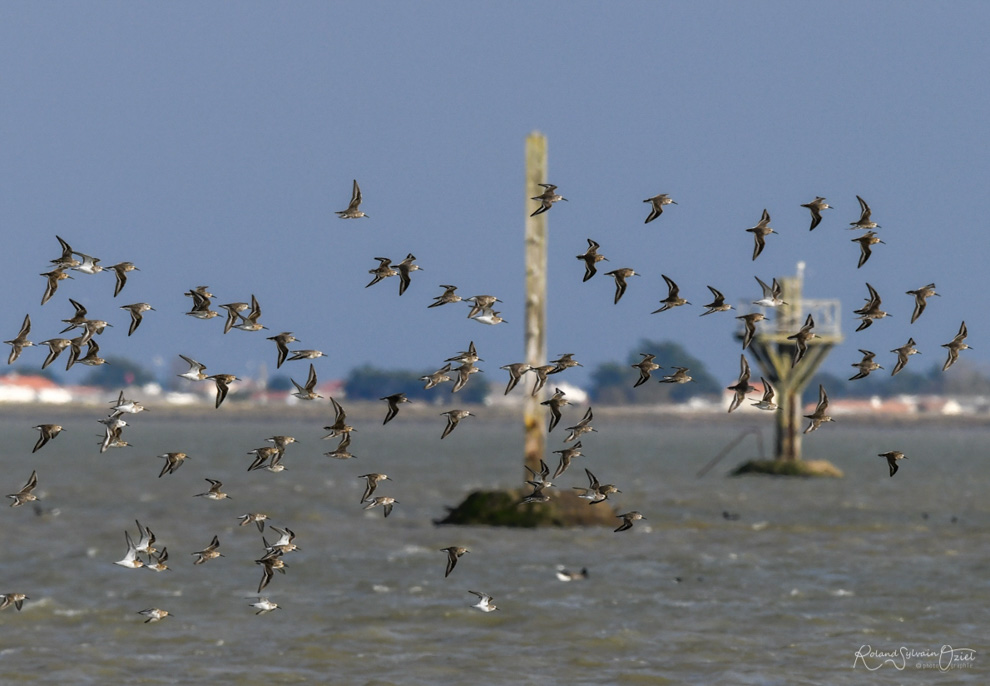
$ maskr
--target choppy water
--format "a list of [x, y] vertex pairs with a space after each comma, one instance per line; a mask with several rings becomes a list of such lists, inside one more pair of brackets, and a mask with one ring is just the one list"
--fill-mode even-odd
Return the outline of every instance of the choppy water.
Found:
[[[31, 597], [22, 610], [0, 612], [0, 683], [225, 683], [456, 684], [464, 683], [683, 684], [986, 683], [990, 669], [990, 566], [988, 558], [990, 428], [929, 425], [914, 427], [827, 426], [805, 439], [806, 458], [828, 458], [847, 473], [845, 479], [726, 478], [729, 468], [755, 453], [749, 439], [702, 480], [695, 472], [747, 425], [657, 418], [626, 421], [595, 411], [599, 433], [584, 439], [585, 453], [559, 481], [564, 488], [584, 482], [583, 465], [621, 488], [618, 511], [639, 510], [649, 519], [618, 535], [609, 529], [521, 530], [433, 526], [431, 522], [473, 488], [518, 484], [522, 438], [518, 420], [469, 418], [442, 443], [443, 417], [416, 418], [405, 410], [384, 428], [377, 412], [358, 426], [351, 449], [359, 458], [344, 462], [322, 457], [336, 442], [319, 440], [331, 415], [237, 415], [210, 409], [201, 419], [150, 413], [133, 418], [125, 436], [135, 447], [98, 454], [96, 412], [70, 413], [64, 433], [33, 456], [34, 424], [65, 416], [65, 409], [9, 409], [0, 421], [3, 493], [16, 492], [37, 468], [43, 508], [58, 508], [58, 516], [36, 516], [31, 507], [3, 508], [0, 592], [23, 591]], [[238, 527], [238, 514], [267, 511], [275, 524], [294, 529], [301, 551], [285, 557], [289, 567], [264, 592], [285, 609], [257, 617], [249, 606], [261, 576], [262, 537], [254, 526]], [[970, 667], [946, 672], [918, 670], [912, 658], [902, 672], [879, 658], [854, 658], [864, 644], [879, 650], [937, 651], [943, 644], [976, 650]], [[160, 574], [114, 566], [125, 552], [124, 530], [136, 531], [135, 518], [152, 528], [169, 551], [171, 571]], [[282, 474], [245, 471], [253, 449], [274, 433], [294, 434]], [[393, 478], [377, 490], [401, 501], [388, 519], [359, 505], [363, 484], [358, 474], [383, 471]], [[187, 451], [192, 459], [174, 474], [157, 478], [163, 451]], [[191, 553], [206, 546], [216, 533], [225, 557], [194, 567]], [[892, 480], [879, 453], [896, 447], [911, 456]], [[469, 589], [491, 593], [501, 609], [489, 615], [473, 610]], [[447, 545], [466, 545], [470, 550], [447, 580], [443, 575]], [[220, 478], [232, 502], [191, 497], [208, 489], [204, 477]], [[560, 583], [554, 574], [557, 564], [590, 570], [586, 581]], [[156, 605], [176, 615], [147, 625], [138, 611]], [[557, 449], [563, 436], [558, 428], [547, 450]]]

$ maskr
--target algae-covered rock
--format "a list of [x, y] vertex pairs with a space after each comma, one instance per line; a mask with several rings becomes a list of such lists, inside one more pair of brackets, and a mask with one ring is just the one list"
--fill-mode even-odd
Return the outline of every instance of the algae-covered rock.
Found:
[[554, 494], [549, 502], [519, 504], [529, 490], [509, 489], [509, 490], [479, 491], [471, 492], [459, 506], [449, 509], [447, 516], [435, 523], [442, 524], [504, 526], [525, 527], [529, 528], [545, 526], [617, 526], [617, 512], [606, 502], [591, 505], [588, 500], [579, 498], [575, 493], [566, 491]]
[[735, 476], [750, 474], [759, 474], [776, 476], [825, 477], [842, 478], [844, 475], [842, 471], [826, 460], [751, 460], [737, 467], [731, 474]]

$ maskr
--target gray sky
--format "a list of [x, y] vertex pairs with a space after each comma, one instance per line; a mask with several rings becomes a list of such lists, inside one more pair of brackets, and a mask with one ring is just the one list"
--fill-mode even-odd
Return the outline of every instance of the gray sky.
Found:
[[[944, 359], [943, 348], [966, 318], [974, 349], [962, 361], [988, 368], [987, 319], [966, 309], [988, 286], [983, 200], [988, 177], [987, 3], [952, 3], [469, 3], [20, 3], [0, 5], [0, 225], [6, 244], [0, 331], [10, 339], [30, 312], [35, 343], [58, 334], [73, 297], [116, 326], [101, 336], [101, 353], [170, 366], [180, 352], [208, 364], [210, 372], [254, 373], [262, 363], [274, 374], [275, 347], [260, 334], [222, 331], [222, 318], [203, 322], [184, 315], [191, 303], [183, 291], [209, 284], [216, 304], [259, 297], [268, 336], [286, 330], [330, 355], [316, 362], [321, 379], [339, 377], [362, 362], [397, 368], [431, 369], [475, 340], [489, 380], [504, 381], [498, 366], [523, 359], [523, 217], [537, 205], [523, 200], [523, 145], [528, 132], [540, 129], [549, 139], [549, 179], [568, 200], [550, 211], [549, 354], [573, 352], [587, 367], [567, 372], [578, 383], [599, 362], [623, 359], [641, 338], [674, 340], [691, 347], [717, 377], [731, 383], [739, 370], [734, 313], [699, 318], [711, 283], [734, 304], [760, 296], [754, 278], [789, 275], [805, 260], [807, 298], [841, 298], [846, 342], [833, 353], [825, 369], [845, 375], [866, 347], [890, 370], [896, 348], [913, 336], [923, 354], [908, 365], [918, 371]], [[43, 308], [39, 305], [49, 260], [60, 254], [56, 234], [109, 265], [127, 259], [140, 267], [115, 300], [112, 274], [74, 275]], [[461, 295], [496, 294], [508, 323], [492, 328], [468, 320], [461, 304], [426, 309], [444, 283], [457, 284]], [[615, 306], [613, 282], [601, 274], [583, 284], [580, 254], [590, 236], [600, 243], [609, 268], [628, 266], [642, 272]], [[377, 255], [399, 260], [412, 251], [423, 269], [400, 299], [395, 278], [365, 289]], [[869, 201], [883, 241], [862, 270], [848, 224], [858, 218], [857, 193]], [[856, 334], [853, 311], [866, 298], [866, 280], [875, 285], [892, 317]], [[754, 264], [749, 232], [766, 207], [777, 232]], [[671, 276], [694, 305], [651, 316], [667, 293], [660, 273]], [[930, 282], [942, 293], [912, 326], [910, 290]], [[354, 178], [361, 183], [368, 220], [340, 220]], [[126, 338], [127, 312], [115, 308], [140, 300], [155, 306], [134, 336]], [[644, 198], [666, 191], [679, 202], [647, 226]], [[804, 204], [818, 194], [835, 206], [813, 233]], [[40, 367], [45, 350], [26, 349], [16, 368]], [[280, 370], [302, 381], [307, 367], [297, 361]], [[75, 367], [65, 378], [80, 379], [88, 370]]]

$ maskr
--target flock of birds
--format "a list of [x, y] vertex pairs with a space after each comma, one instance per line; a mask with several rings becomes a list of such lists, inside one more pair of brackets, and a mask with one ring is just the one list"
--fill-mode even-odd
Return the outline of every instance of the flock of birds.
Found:
[[[40, 368], [45, 369], [68, 349], [66, 370], [77, 363], [92, 366], [106, 364], [96, 339], [110, 324], [105, 320], [89, 318], [86, 307], [70, 297], [74, 312], [59, 335], [40, 342], [49, 351]], [[115, 298], [124, 290], [129, 273], [139, 269], [130, 261], [102, 267], [99, 259], [75, 250], [57, 235], [61, 250], [46, 273], [42, 307], [54, 297], [62, 280], [74, 278], [71, 273], [94, 275], [109, 269], [116, 275]], [[529, 468], [531, 491], [518, 504], [549, 502], [551, 486], [581, 453], [580, 436], [595, 431], [590, 405], [581, 420], [569, 427], [555, 472], [541, 459], [539, 471]], [[264, 553], [256, 562], [263, 572], [252, 607], [261, 615], [280, 607], [261, 594], [277, 572], [285, 575], [284, 557], [297, 549], [291, 528], [268, 526], [280, 537], [270, 544], [263, 534]], [[137, 541], [125, 530], [126, 554], [114, 564], [130, 569], [145, 568], [160, 572], [169, 569], [167, 547], [157, 550], [154, 532], [137, 522]], [[462, 389], [479, 369], [475, 363], [482, 361], [473, 342], [466, 349], [447, 359], [437, 371], [420, 377], [428, 390], [450, 381], [452, 394]], [[579, 365], [571, 352], [540, 366], [517, 362], [501, 366], [510, 375], [504, 393], [509, 395], [527, 373], [536, 378], [530, 393], [537, 397], [552, 376]], [[467, 318], [490, 326], [505, 322], [495, 308], [502, 300], [492, 295], [459, 296], [455, 285], [444, 285], [429, 309], [465, 301], [470, 307]], [[105, 426], [100, 452], [129, 446], [122, 433], [130, 418], [146, 409], [141, 402], [125, 398], [122, 390], [106, 418], [98, 420]], [[260, 322], [262, 310], [253, 294], [249, 302], [233, 302], [217, 306], [226, 312], [224, 335], [235, 328], [249, 333], [268, 329]], [[282, 471], [285, 452], [296, 438], [278, 434], [265, 439], [270, 444], [248, 452], [255, 457], [247, 470]], [[215, 407], [220, 408], [237, 377], [226, 373], [206, 374], [207, 367], [188, 355], [178, 355], [190, 368], [179, 376], [195, 383], [210, 381], [216, 386]], [[400, 297], [410, 285], [412, 272], [421, 270], [411, 253], [398, 264], [379, 256], [367, 288], [398, 275]], [[352, 428], [339, 401], [330, 397], [335, 416], [324, 439], [338, 439], [337, 447], [323, 454], [336, 460], [349, 460]], [[375, 494], [380, 483], [390, 480], [386, 473], [370, 472], [359, 476], [366, 484], [360, 503], [365, 510], [381, 506], [385, 518], [399, 502], [394, 497]], [[855, 239], [861, 250], [858, 268], [871, 257], [871, 246], [881, 242], [867, 202], [858, 197], [862, 215], [848, 227], [867, 232]], [[290, 331], [267, 337], [275, 346], [277, 368], [287, 361], [315, 360], [325, 354], [318, 350], [290, 350], [289, 345], [297, 340]], [[207, 286], [197, 286], [184, 293], [193, 300], [187, 315], [205, 321], [219, 316]], [[573, 488], [592, 505], [606, 501], [611, 494], [622, 492], [613, 484], [603, 483], [587, 468], [588, 485]], [[887, 316], [876, 289], [868, 283], [867, 305], [855, 311], [861, 321], [858, 331]], [[749, 383], [751, 372], [743, 351], [738, 381], [727, 388], [734, 393], [728, 412], [736, 410], [756, 388]], [[816, 326], [810, 313], [802, 326], [788, 337], [794, 348], [792, 366], [801, 363]], [[760, 222], [747, 230], [754, 235], [753, 261], [761, 255], [773, 230], [769, 213], [764, 209]], [[548, 434], [558, 425], [569, 402], [564, 391], [559, 388], [542, 404], [549, 409]], [[29, 314], [16, 337], [5, 342], [12, 347], [7, 364], [14, 364], [24, 349], [33, 346]], [[585, 264], [584, 282], [596, 276], [598, 263], [608, 259], [599, 252], [600, 244], [589, 238], [586, 253], [575, 256]], [[777, 279], [770, 286], [756, 276], [764, 295], [752, 303], [765, 310], [785, 305]], [[737, 316], [743, 326], [742, 349], [748, 348], [766, 314], [756, 311]], [[12, 508], [37, 500], [38, 473], [34, 470], [23, 488], [9, 496]], [[316, 369], [311, 361], [305, 384], [292, 381], [297, 399], [318, 401]], [[541, 184], [545, 192], [532, 198], [539, 203], [532, 216], [549, 211], [558, 201], [566, 201], [553, 184]], [[662, 274], [669, 291], [654, 314], [689, 304], [671, 278]], [[827, 391], [820, 385], [818, 403], [805, 434], [830, 421]], [[956, 336], [943, 346], [949, 351], [942, 371], [948, 369], [967, 346], [965, 321]], [[342, 219], [364, 218], [361, 189], [355, 179], [348, 208], [336, 213]], [[652, 353], [643, 352], [641, 361], [632, 365], [640, 374], [633, 387], [644, 385], [659, 367]], [[906, 292], [916, 298], [911, 323], [923, 314], [928, 297], [937, 296], [934, 283]], [[146, 302], [120, 306], [131, 315], [127, 336], [135, 335], [145, 313], [155, 309]], [[615, 304], [626, 293], [628, 279], [639, 274], [629, 267], [606, 272], [615, 280]], [[175, 473], [190, 457], [181, 451], [159, 455], [165, 461], [158, 478]], [[862, 350], [863, 360], [852, 365], [859, 370], [851, 379], [860, 379], [881, 368], [872, 351]], [[383, 396], [387, 409], [383, 424], [389, 424], [408, 400], [402, 392]], [[646, 223], [655, 221], [674, 200], [665, 193], [644, 200], [651, 205]], [[441, 413], [446, 419], [441, 441], [473, 412], [457, 408]], [[39, 438], [32, 452], [37, 452], [63, 431], [59, 424], [38, 424]], [[192, 553], [198, 566], [222, 556], [218, 535], [204, 549]], [[709, 285], [712, 299], [701, 316], [733, 310], [719, 290]], [[446, 554], [445, 578], [450, 575], [468, 548], [451, 545], [440, 550]], [[763, 378], [763, 397], [751, 405], [766, 411], [778, 411], [772, 386]], [[822, 212], [831, 208], [821, 196], [804, 205], [811, 213], [811, 231], [822, 221]], [[897, 353], [896, 375], [917, 351], [911, 338], [907, 344], [891, 351]], [[206, 477], [210, 490], [195, 495], [213, 500], [228, 499], [220, 480]], [[262, 534], [269, 515], [251, 511], [239, 517], [241, 527], [254, 523]], [[627, 531], [645, 516], [633, 510], [616, 516], [622, 520], [615, 532]], [[0, 611], [13, 604], [19, 611], [28, 596], [22, 593], [0, 594]], [[676, 367], [660, 383], [690, 383], [689, 368]], [[498, 609], [489, 594], [469, 590], [479, 601], [473, 606], [486, 613]], [[166, 609], [148, 608], [140, 611], [146, 622], [156, 622], [170, 615]], [[905, 455], [897, 450], [879, 454], [887, 460], [892, 477]], [[558, 578], [566, 581], [587, 577], [587, 569], [575, 574], [559, 569]], [[60, 337], [71, 331], [80, 332], [72, 338]]]

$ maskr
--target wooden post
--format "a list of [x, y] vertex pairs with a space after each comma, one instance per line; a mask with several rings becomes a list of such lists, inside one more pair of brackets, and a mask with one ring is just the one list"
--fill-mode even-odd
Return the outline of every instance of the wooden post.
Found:
[[[796, 461], [802, 458], [802, 392], [834, 346], [842, 342], [842, 338], [834, 312], [838, 312], [838, 301], [807, 300], [803, 298], [803, 264], [798, 263], [798, 276], [779, 278], [782, 289], [781, 297], [786, 303], [776, 309], [773, 322], [757, 333], [749, 349], [761, 370], [775, 388], [779, 409], [775, 416], [776, 460]], [[807, 351], [797, 367], [792, 366], [794, 343], [786, 338], [798, 331], [802, 325], [804, 312], [813, 310], [815, 314], [817, 337], [808, 341]]]
[[[546, 338], [545, 333], [546, 317], [547, 213], [530, 216], [535, 206], [531, 198], [540, 194], [541, 189], [538, 184], [546, 182], [547, 166], [547, 142], [545, 136], [534, 131], [527, 137], [525, 150], [526, 162], [525, 195], [525, 266], [526, 270], [525, 335], [525, 363], [535, 367], [546, 363]], [[526, 465], [538, 472], [540, 461], [544, 457], [545, 444], [544, 419], [541, 405], [542, 395], [532, 396], [527, 392], [524, 411], [524, 457]]]

